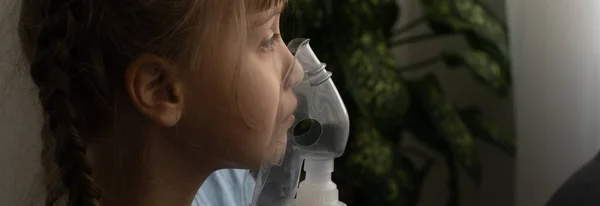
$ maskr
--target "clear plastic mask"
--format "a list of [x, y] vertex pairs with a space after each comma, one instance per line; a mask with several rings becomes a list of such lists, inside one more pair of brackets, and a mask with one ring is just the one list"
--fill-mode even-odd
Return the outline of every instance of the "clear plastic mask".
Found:
[[[298, 100], [298, 105], [294, 113], [295, 121], [292, 127], [287, 130], [287, 137], [274, 137], [277, 141], [272, 141], [270, 149], [274, 156], [266, 157], [259, 170], [249, 172], [245, 181], [253, 181], [255, 185], [253, 191], [246, 191], [244, 205], [257, 206], [280, 206], [287, 205], [294, 199], [298, 186], [303, 160], [307, 158], [318, 159], [331, 159], [339, 157], [344, 153], [349, 133], [349, 120], [345, 106], [331, 78], [331, 73], [325, 69], [326, 64], [320, 62], [310, 47], [308, 39], [299, 38], [291, 41], [288, 46], [295, 58], [294, 62], [290, 67], [284, 77], [282, 89], [289, 89], [290, 84], [294, 84], [293, 91]], [[298, 74], [293, 72], [303, 72], [303, 78], [300, 83], [296, 85], [293, 80]]]

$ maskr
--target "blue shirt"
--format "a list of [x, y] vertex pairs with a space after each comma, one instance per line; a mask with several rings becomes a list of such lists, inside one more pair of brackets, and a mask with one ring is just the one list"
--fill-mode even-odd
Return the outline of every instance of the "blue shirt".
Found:
[[[201, 187], [196, 196], [191, 206], [241, 206], [250, 201], [251, 195], [254, 189], [254, 179], [250, 177], [248, 178], [247, 182], [243, 182], [249, 170], [235, 169], [224, 169], [216, 171], [210, 175]], [[243, 198], [245, 194], [247, 198]]]

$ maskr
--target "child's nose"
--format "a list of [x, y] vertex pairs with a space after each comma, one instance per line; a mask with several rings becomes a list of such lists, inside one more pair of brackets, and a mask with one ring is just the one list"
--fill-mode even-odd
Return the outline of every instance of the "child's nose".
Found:
[[302, 82], [302, 81], [304, 77], [304, 70], [301, 64], [300, 63], [294, 56], [290, 51], [287, 51], [289, 65], [290, 65], [287, 70], [283, 80], [283, 85], [282, 85], [284, 89], [289, 89], [293, 88]]
[[289, 87], [292, 88], [296, 86], [301, 83], [304, 77], [304, 70], [301, 64], [294, 58], [293, 65], [290, 77], [290, 83]]

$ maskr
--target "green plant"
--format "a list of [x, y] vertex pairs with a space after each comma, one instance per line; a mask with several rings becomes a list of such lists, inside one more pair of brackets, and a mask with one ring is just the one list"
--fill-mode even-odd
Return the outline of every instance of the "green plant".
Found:
[[[351, 120], [351, 134], [345, 156], [336, 161], [336, 172], [334, 178], [340, 188], [342, 200], [350, 205], [417, 205], [423, 180], [436, 161], [417, 149], [401, 146], [406, 133], [410, 133], [425, 146], [443, 155], [449, 171], [448, 187], [450, 191], [449, 206], [456, 206], [460, 204], [458, 192], [458, 168], [464, 169], [476, 183], [481, 179], [481, 168], [475, 145], [475, 140], [482, 140], [497, 146], [510, 155], [514, 154], [514, 136], [503, 132], [487, 122], [476, 108], [457, 108], [453, 103], [446, 99], [435, 75], [429, 74], [418, 80], [407, 80], [403, 74], [440, 62], [444, 63], [450, 68], [465, 68], [472, 72], [476, 78], [500, 95], [507, 95], [510, 88], [509, 62], [506, 29], [502, 22], [474, 0], [421, 0], [425, 15], [399, 28], [391, 31], [399, 14], [399, 7], [394, 0], [294, 0], [289, 3], [290, 10], [283, 17], [284, 24], [283, 31], [285, 37], [308, 37], [315, 52], [334, 74], [333, 78], [346, 104]], [[447, 35], [463, 35], [470, 47], [465, 50], [443, 52], [421, 62], [405, 66], [398, 66], [390, 51], [390, 47], [426, 40]], [[426, 24], [432, 29], [431, 33], [390, 41], [394, 37], [404, 33], [422, 24]], [[416, 155], [425, 159], [424, 164], [417, 164], [410, 159], [409, 155]]]

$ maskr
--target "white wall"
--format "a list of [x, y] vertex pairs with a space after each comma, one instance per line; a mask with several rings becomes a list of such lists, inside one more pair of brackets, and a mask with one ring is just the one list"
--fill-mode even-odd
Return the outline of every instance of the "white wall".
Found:
[[19, 64], [15, 38], [16, 15], [15, 4], [13, 0], [0, 0], [0, 205], [31, 205], [35, 199], [44, 198], [39, 193], [39, 188], [35, 179], [39, 180], [39, 164], [38, 160], [39, 148], [39, 113], [34, 104], [35, 95], [32, 84], [24, 70], [18, 70], [17, 64]]
[[[496, 148], [484, 143], [478, 143], [477, 147], [483, 166], [483, 173], [482, 184], [478, 188], [463, 172], [460, 184], [462, 206], [512, 206], [514, 201], [514, 169], [515, 161]], [[490, 90], [478, 82], [464, 69], [454, 71], [448, 69], [442, 64], [437, 64], [428, 69], [438, 75], [448, 98], [460, 106], [475, 105], [482, 109], [488, 119], [507, 131], [514, 131], [512, 102], [511, 98], [500, 99]], [[424, 59], [446, 49], [466, 48], [466, 43], [461, 37], [445, 37], [426, 42], [408, 45], [394, 50], [400, 65], [404, 65]], [[425, 183], [422, 193], [422, 202], [419, 206], [441, 206], [445, 204], [448, 193], [446, 184], [447, 178], [447, 169], [444, 164], [442, 157], [436, 156], [439, 160]], [[405, 24], [409, 20], [419, 17], [422, 13], [419, 1], [407, 0], [398, 0], [402, 8], [402, 15], [397, 25]], [[500, 18], [505, 19], [504, 0], [480, 0], [486, 5]], [[423, 25], [406, 35], [408, 36], [425, 33], [430, 30]]]
[[574, 1], [556, 0], [508, 0], [507, 3], [510, 22], [515, 86], [515, 98], [519, 155], [517, 163], [516, 206], [536, 206], [543, 205], [562, 183], [585, 162], [594, 156], [600, 146], [599, 130], [600, 106], [599, 96], [600, 88], [599, 74], [600, 42], [600, 0], [578, 0]]

